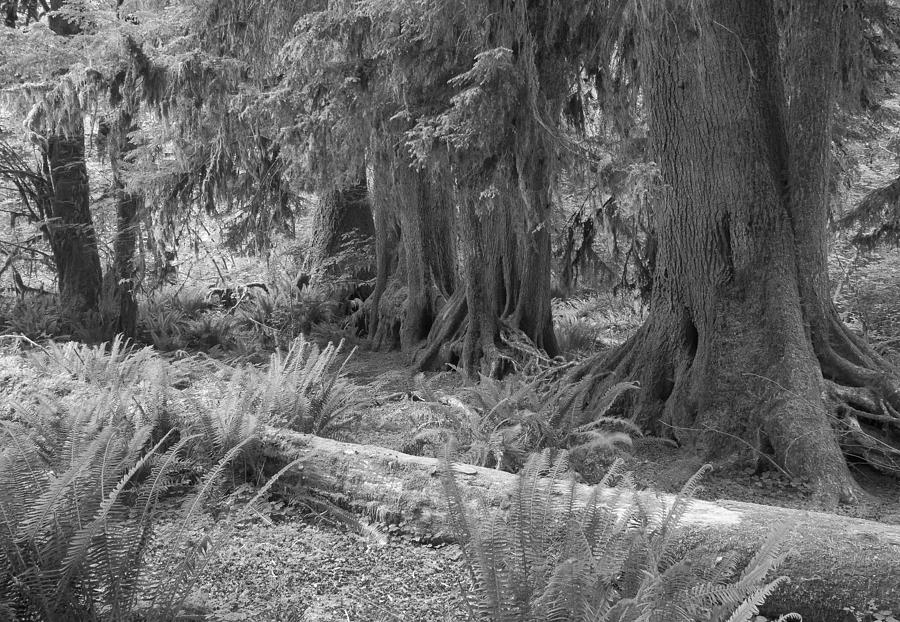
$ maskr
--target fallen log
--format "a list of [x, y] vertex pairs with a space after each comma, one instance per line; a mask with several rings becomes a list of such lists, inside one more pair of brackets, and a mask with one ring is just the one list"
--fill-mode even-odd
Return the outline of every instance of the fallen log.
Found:
[[[849, 620], [847, 608], [862, 612], [872, 605], [900, 613], [900, 527], [825, 513], [795, 510], [735, 501], [695, 501], [682, 520], [678, 548], [704, 555], [738, 549], [750, 557], [777, 523], [794, 525], [786, 543], [791, 554], [777, 572], [791, 580], [770, 597], [761, 613], [771, 616], [792, 611], [800, 613], [809, 622], [845, 622]], [[301, 469], [353, 500], [353, 505], [380, 521], [400, 525], [404, 532], [426, 539], [447, 538], [446, 507], [437, 459], [409, 455], [375, 446], [352, 444], [271, 428], [263, 434], [267, 446], [284, 460], [301, 459]], [[504, 511], [516, 476], [496, 470], [465, 465], [454, 465], [459, 486], [472, 511]], [[674, 496], [646, 492], [641, 495], [646, 503], [672, 503]], [[620, 495], [603, 495], [604, 501], [622, 503]], [[590, 487], [579, 485], [577, 495], [586, 497]]]

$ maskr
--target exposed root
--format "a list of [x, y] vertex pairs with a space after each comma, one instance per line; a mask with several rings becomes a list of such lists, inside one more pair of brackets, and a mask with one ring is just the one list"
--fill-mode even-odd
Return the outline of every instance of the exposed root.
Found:
[[467, 321], [468, 309], [464, 292], [460, 291], [454, 294], [440, 312], [433, 325], [424, 346], [414, 354], [414, 365], [417, 371], [426, 371], [440, 369], [458, 362], [462, 352], [462, 341], [467, 331]]
[[460, 293], [451, 297], [436, 321], [426, 342], [414, 355], [414, 365], [418, 371], [435, 370], [451, 365], [463, 364], [466, 357], [466, 339], [473, 340], [469, 345], [471, 362], [480, 361], [479, 365], [470, 364], [472, 371], [479, 369], [482, 374], [492, 377], [499, 377], [511, 373], [533, 374], [560, 367], [562, 359], [550, 357], [532, 342], [524, 332], [500, 320], [495, 334], [474, 335], [470, 332], [468, 307], [465, 296]]
[[837, 417], [836, 428], [840, 445], [845, 455], [853, 459], [863, 461], [882, 473], [900, 477], [900, 413], [886, 401], [880, 398], [877, 390], [866, 387], [848, 387], [827, 381], [826, 390], [828, 401]]
[[878, 432], [871, 426], [861, 424], [856, 416], [846, 413], [842, 420], [847, 429], [840, 437], [839, 442], [846, 455], [863, 460], [879, 472], [900, 478], [900, 449], [886, 438], [884, 434]]

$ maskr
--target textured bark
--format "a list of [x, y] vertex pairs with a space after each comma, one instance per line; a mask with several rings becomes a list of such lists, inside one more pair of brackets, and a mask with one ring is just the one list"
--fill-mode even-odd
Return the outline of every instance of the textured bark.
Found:
[[89, 205], [89, 185], [85, 159], [85, 147], [82, 117], [80, 111], [69, 111], [68, 126], [48, 136], [46, 143], [46, 161], [53, 188], [50, 219], [47, 227], [57, 272], [62, 307], [73, 311], [77, 314], [97, 308], [101, 287], [101, 269], [96, 237]]
[[460, 215], [460, 251], [465, 287], [457, 291], [444, 314], [435, 323], [424, 346], [416, 355], [416, 364], [423, 369], [436, 369], [448, 363], [457, 364], [471, 374], [500, 375], [508, 370], [508, 362], [515, 361], [519, 354], [509, 347], [522, 335], [551, 357], [559, 353], [552, 324], [550, 302], [550, 271], [551, 251], [549, 225], [551, 179], [547, 153], [536, 140], [514, 156], [515, 170], [499, 169], [499, 177], [502, 189], [494, 199], [486, 201], [465, 188], [456, 188]]
[[[777, 524], [793, 525], [785, 546], [792, 553], [776, 572], [791, 580], [768, 599], [761, 612], [772, 617], [791, 611], [801, 613], [805, 620], [844, 622], [847, 606], [864, 612], [870, 600], [881, 608], [900, 607], [900, 527], [829, 514], [802, 511], [723, 500], [714, 502], [694, 501], [682, 521], [677, 541], [681, 553], [713, 558], [734, 549], [750, 557]], [[424, 538], [449, 539], [446, 503], [439, 475], [440, 464], [435, 459], [404, 454], [375, 446], [354, 445], [282, 430], [267, 429], [263, 439], [283, 463], [300, 457], [304, 474], [346, 494], [355, 508], [383, 521], [399, 524], [404, 531]], [[506, 508], [517, 477], [498, 470], [455, 464], [455, 474], [470, 512], [477, 517]], [[646, 491], [640, 494], [646, 508], [672, 504], [673, 496]], [[614, 508], [624, 500], [611, 492], [600, 496], [604, 505]], [[577, 496], [584, 500], [591, 490], [586, 486], [577, 486]]]
[[369, 201], [365, 176], [361, 175], [357, 181], [345, 187], [329, 189], [321, 193], [317, 204], [313, 222], [313, 235], [309, 260], [310, 272], [316, 282], [334, 284], [339, 278], [352, 282], [369, 279], [373, 276], [370, 271], [335, 260], [348, 242], [357, 241], [374, 236], [374, 225], [371, 206]]
[[752, 461], [769, 453], [792, 474], [809, 479], [826, 503], [852, 500], [858, 492], [845, 463], [825, 400], [824, 377], [868, 383], [891, 401], [896, 395], [884, 367], [841, 326], [830, 300], [825, 261], [825, 236], [829, 138], [836, 66], [837, 2], [795, 1], [796, 30], [783, 42], [793, 88], [785, 97], [773, 2], [714, 1], [707, 4], [707, 14], [691, 13], [690, 2], [672, 3], [667, 10], [649, 10], [648, 30], [642, 44], [642, 66], [654, 145], [666, 191], [655, 215], [659, 244], [650, 315], [645, 326], [628, 342], [605, 360], [592, 361], [575, 375], [586, 378], [590, 403], [611, 383], [627, 378], [640, 379], [643, 389], [634, 407], [644, 426], [699, 446], [715, 457]]
[[[47, 232], [56, 267], [61, 302], [63, 307], [78, 316], [97, 309], [101, 293], [102, 275], [95, 231], [89, 205], [89, 184], [85, 158], [85, 147], [83, 117], [79, 99], [74, 92], [74, 87], [67, 83], [63, 82], [58, 88], [59, 98], [55, 104], [63, 108], [41, 116], [49, 127], [32, 128], [46, 137], [42, 143], [45, 166], [53, 189]], [[80, 33], [78, 25], [58, 15], [49, 16], [49, 28], [58, 35], [69, 36]], [[51, 11], [56, 11], [63, 7], [65, 0], [50, 0]]]
[[425, 172], [413, 170], [405, 158], [382, 146], [372, 149], [372, 194], [376, 209], [376, 250], [378, 274], [370, 306], [370, 331], [375, 347], [382, 349], [399, 348], [410, 353], [428, 335], [437, 316], [456, 287], [456, 252], [453, 208], [444, 189]]
[[115, 333], [121, 333], [130, 338], [137, 337], [137, 303], [135, 298], [136, 272], [134, 259], [136, 250], [139, 215], [143, 201], [140, 195], [130, 192], [126, 189], [122, 168], [123, 160], [134, 147], [133, 143], [128, 139], [128, 134], [136, 129], [132, 114], [125, 109], [121, 109], [108, 138], [108, 154], [112, 171], [113, 186], [115, 190], [117, 224], [114, 251], [113, 265], [107, 276], [104, 301], [109, 308], [104, 310], [113, 316], [106, 320]]
[[67, 0], [50, 0], [49, 5], [51, 12], [48, 19], [49, 28], [55, 33], [59, 35], [69, 36], [78, 34], [81, 32], [79, 24], [66, 18], [65, 16], [55, 13], [65, 6]]

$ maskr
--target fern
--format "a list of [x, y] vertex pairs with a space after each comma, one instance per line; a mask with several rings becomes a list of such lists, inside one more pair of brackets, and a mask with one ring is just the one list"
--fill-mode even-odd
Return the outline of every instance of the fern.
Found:
[[[151, 426], [136, 427], [119, 412], [111, 415], [106, 409], [118, 400], [102, 397], [82, 405], [80, 411], [72, 413], [46, 413], [46, 419], [59, 418], [59, 425], [42, 428], [41, 434], [58, 433], [60, 440], [37, 442], [38, 436], [6, 428], [14, 440], [0, 452], [0, 494], [0, 541], [3, 553], [0, 568], [0, 585], [13, 587], [4, 605], [16, 611], [22, 619], [95, 619], [108, 613], [114, 617], [133, 600], [136, 584], [133, 573], [141, 557], [151, 522], [132, 520], [136, 499], [156, 499], [167, 483], [161, 478], [150, 484], [142, 476], [157, 459], [163, 446], [170, 442], [169, 434], [150, 447]], [[55, 453], [41, 450], [41, 445], [62, 449]]]
[[50, 374], [65, 374], [83, 382], [105, 387], [121, 387], [139, 384], [147, 366], [154, 363], [155, 355], [150, 347], [136, 349], [131, 347], [128, 341], [118, 334], [112, 341], [93, 346], [72, 341], [62, 344], [51, 341], [38, 352], [30, 354], [30, 362], [37, 370]]
[[691, 478], [673, 503], [656, 511], [648, 510], [634, 490], [631, 478], [621, 472], [621, 462], [614, 463], [605, 481], [619, 480], [618, 486], [603, 491], [603, 497], [612, 497], [612, 503], [601, 503], [601, 487], [594, 487], [585, 498], [571, 477], [567, 479], [568, 461], [564, 450], [554, 458], [548, 450], [532, 457], [518, 478], [506, 519], [496, 515], [479, 523], [469, 518], [466, 501], [455, 481], [448, 459], [443, 460], [442, 479], [449, 507], [449, 522], [461, 545], [473, 586], [463, 593], [473, 619], [489, 620], [630, 621], [664, 622], [704, 620], [714, 622], [747, 621], [783, 579], [765, 582], [765, 578], [783, 558], [781, 547], [786, 529], [776, 530], [736, 579], [737, 554], [728, 554], [718, 563], [707, 566], [682, 559], [671, 559], [670, 544], [706, 468]]
[[607, 412], [623, 393], [637, 387], [635, 383], [623, 382], [612, 386], [604, 396], [596, 412], [588, 415], [570, 407], [567, 415], [562, 415], [558, 409], [558, 395], [553, 387], [545, 388], [555, 372], [551, 371], [532, 376], [510, 375], [501, 380], [482, 376], [478, 384], [464, 389], [459, 396], [443, 396], [432, 390], [422, 378], [417, 379], [417, 395], [424, 400], [434, 416], [424, 429], [420, 429], [403, 447], [404, 451], [419, 453], [427, 446], [438, 447], [451, 435], [457, 440], [462, 450], [461, 460], [472, 464], [514, 471], [525, 463], [530, 453], [547, 448], [564, 448], [581, 456], [591, 452], [615, 450], [620, 445], [631, 445], [631, 435], [641, 435], [641, 431], [633, 422], [607, 416]]
[[[177, 614], [199, 568], [214, 548], [211, 542], [189, 547], [186, 530], [202, 507], [218, 492], [218, 483], [228, 467], [253, 439], [248, 437], [229, 447], [185, 502], [181, 528], [169, 542], [164, 564], [151, 571], [142, 560], [154, 532], [157, 501], [178, 481], [185, 466], [184, 455], [195, 448], [200, 435], [181, 435], [176, 428], [156, 436], [146, 408], [125, 409], [132, 397], [110, 388], [91, 400], [80, 402], [68, 412], [49, 406], [49, 400], [38, 401], [39, 417], [23, 417], [22, 406], [13, 406], [17, 414], [40, 426], [30, 431], [2, 421], [2, 431], [9, 440], [0, 449], [0, 615], [20, 620], [80, 620], [171, 619]], [[233, 425], [220, 438], [235, 438]]]
[[267, 373], [256, 380], [258, 384], [259, 412], [273, 424], [287, 427], [300, 432], [325, 436], [335, 436], [352, 428], [358, 420], [358, 414], [352, 410], [363, 401], [358, 397], [359, 391], [344, 378], [344, 369], [353, 351], [338, 364], [343, 341], [336, 346], [330, 343], [322, 350], [301, 336], [294, 341], [286, 354], [278, 350], [271, 356]]

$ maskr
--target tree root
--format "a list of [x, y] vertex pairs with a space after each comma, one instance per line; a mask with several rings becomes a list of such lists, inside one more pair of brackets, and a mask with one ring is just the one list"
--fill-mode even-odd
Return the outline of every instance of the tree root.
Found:
[[[509, 325], [501, 317], [495, 336], [491, 336], [486, 340], [482, 338], [474, 346], [479, 352], [481, 374], [493, 377], [501, 377], [509, 373], [520, 373], [533, 374], [560, 367], [562, 359], [550, 357], [533, 343], [523, 331]], [[455, 294], [448, 302], [435, 322], [426, 342], [414, 355], [414, 365], [417, 371], [434, 370], [461, 363], [465, 349], [465, 340], [472, 337], [469, 333], [468, 307], [465, 295]]]
[[[626, 395], [612, 412], [628, 417], [646, 429], [690, 443], [691, 432], [682, 432], [706, 427], [693, 420], [695, 403], [691, 400], [696, 391], [690, 359], [678, 360], [687, 353], [678, 342], [660, 340], [658, 332], [646, 323], [634, 336], [613, 351], [596, 355], [581, 363], [567, 375], [558, 395], [558, 408], [588, 412], [598, 404], [609, 387], [621, 381], [639, 380], [643, 391]], [[864, 462], [882, 473], [900, 477], [900, 409], [896, 405], [900, 392], [892, 368], [878, 355], [841, 330], [827, 347], [819, 350], [818, 357], [825, 380], [824, 404], [819, 403], [818, 408], [826, 407], [831, 416], [831, 425], [841, 451], [849, 461]], [[755, 450], [765, 452], [773, 451], [764, 440]], [[786, 390], [786, 400], [792, 391]]]
[[900, 477], [900, 413], [886, 401], [879, 398], [878, 391], [867, 387], [848, 387], [837, 384], [832, 381], [826, 381], [826, 391], [827, 401], [836, 416], [836, 429], [840, 446], [845, 455], [856, 460], [861, 460], [876, 470], [884, 474]]

